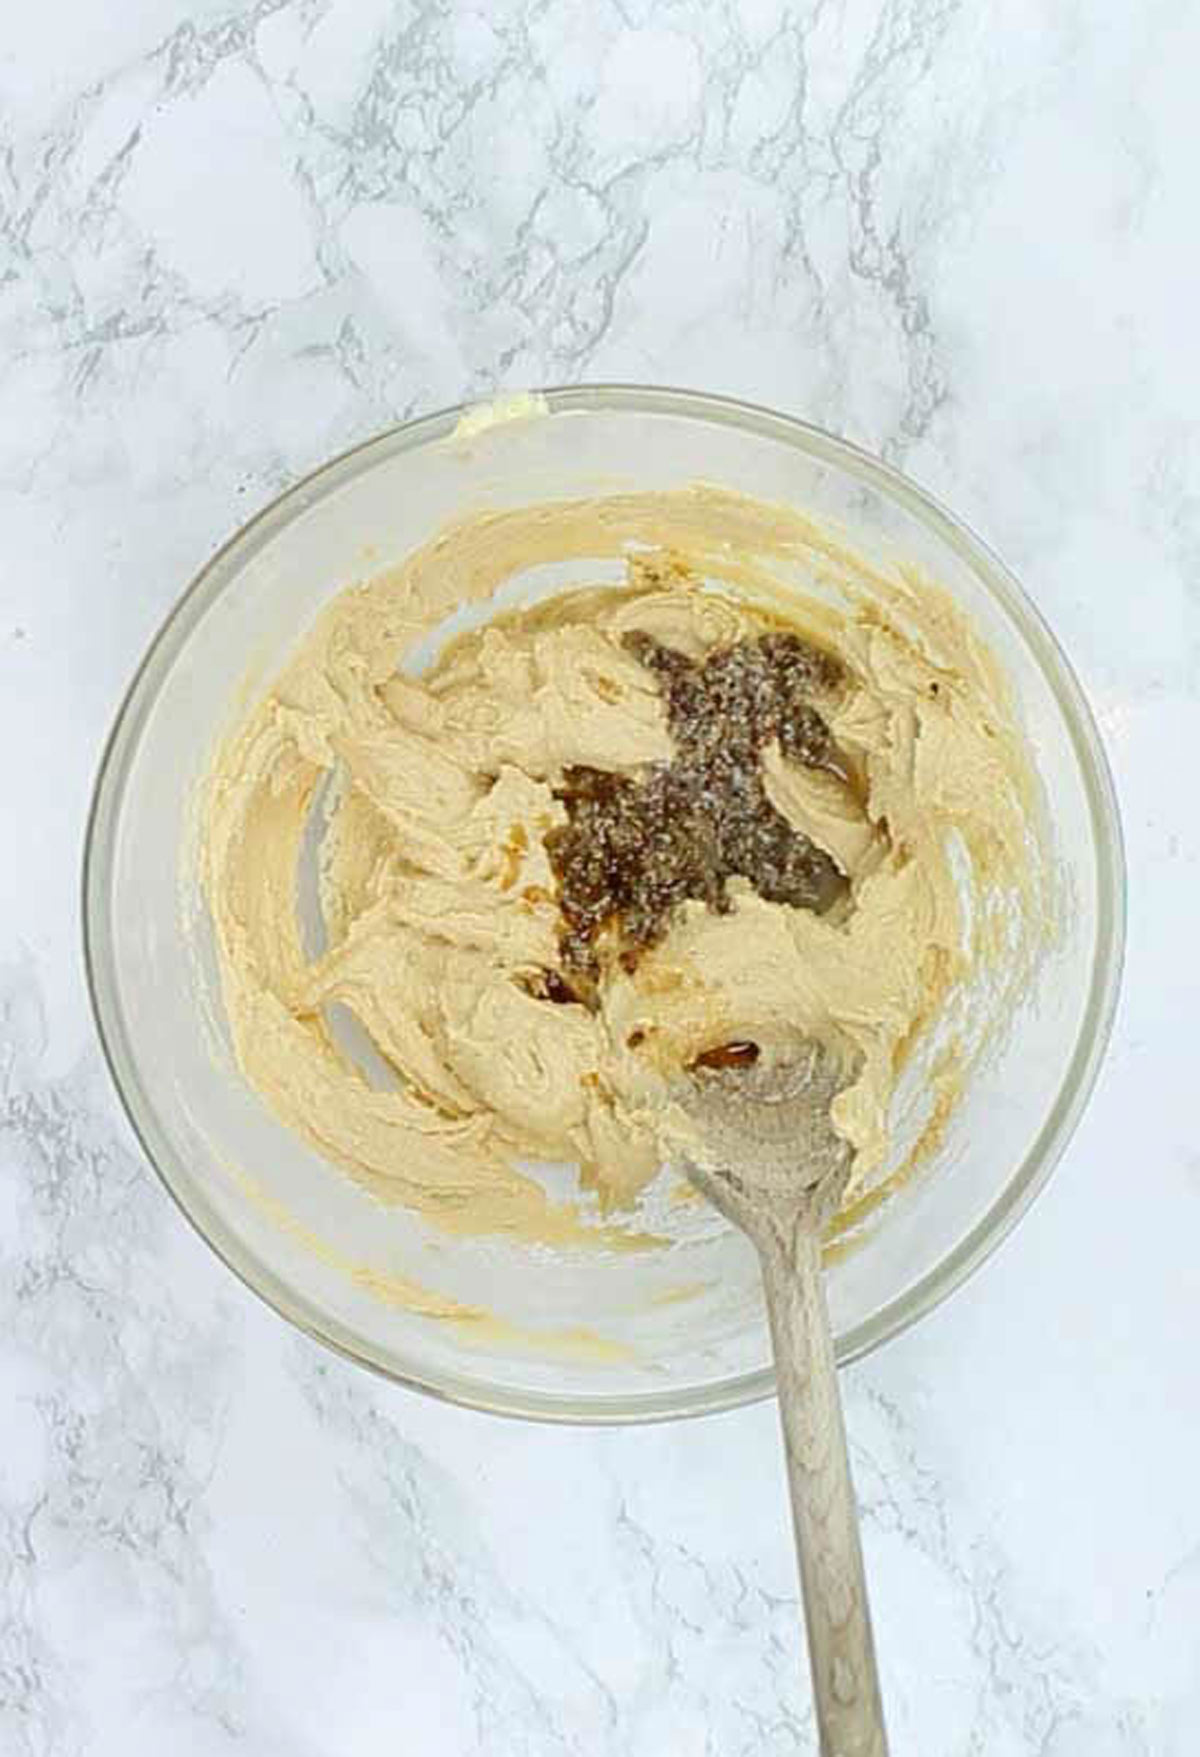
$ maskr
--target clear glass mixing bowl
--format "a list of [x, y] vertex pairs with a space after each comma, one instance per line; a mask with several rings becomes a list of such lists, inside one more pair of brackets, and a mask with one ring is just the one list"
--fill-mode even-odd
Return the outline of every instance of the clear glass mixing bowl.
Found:
[[[398, 1380], [485, 1409], [565, 1420], [628, 1421], [722, 1409], [769, 1393], [773, 1383], [755, 1263], [744, 1241], [721, 1228], [652, 1256], [575, 1257], [496, 1242], [452, 1242], [373, 1200], [275, 1121], [230, 1062], [209, 948], [186, 927], [195, 910], [188, 813], [216, 744], [332, 593], [397, 561], [453, 516], [554, 497], [708, 481], [793, 505], [835, 525], [866, 555], [904, 557], [944, 584], [967, 609], [1010, 675], [1051, 807], [1057, 860], [1070, 893], [1065, 932], [1013, 1027], [976, 1073], [936, 1158], [871, 1219], [855, 1249], [829, 1266], [829, 1293], [840, 1359], [854, 1358], [902, 1329], [950, 1293], [1006, 1234], [1060, 1157], [1093, 1083], [1113, 1015], [1123, 940], [1123, 864], [1112, 784], [1088, 705], [1053, 637], [1004, 566], [965, 528], [912, 483], [863, 452], [810, 426], [758, 408], [690, 393], [634, 387], [583, 387], [547, 392], [545, 417], [501, 421], [456, 439], [461, 409], [418, 419], [356, 448], [291, 489], [246, 526], [201, 572], [158, 634], [128, 691], [102, 762], [88, 833], [84, 877], [86, 955], [96, 1016], [114, 1079], [145, 1150], [185, 1214], [239, 1277], [293, 1323], [345, 1354]], [[378, 1292], [399, 1274], [497, 1312], [494, 1326], [460, 1326], [418, 1316]], [[604, 1348], [568, 1334], [581, 1328], [608, 1340]]]

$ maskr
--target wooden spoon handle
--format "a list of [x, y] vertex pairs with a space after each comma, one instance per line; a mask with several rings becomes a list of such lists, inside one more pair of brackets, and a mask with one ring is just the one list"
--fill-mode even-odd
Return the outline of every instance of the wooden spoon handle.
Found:
[[814, 1228], [803, 1221], [793, 1229], [763, 1228], [757, 1236], [776, 1362], [779, 1397], [822, 1757], [888, 1757], [883, 1719], [857, 1517], [822, 1271], [820, 1240]]

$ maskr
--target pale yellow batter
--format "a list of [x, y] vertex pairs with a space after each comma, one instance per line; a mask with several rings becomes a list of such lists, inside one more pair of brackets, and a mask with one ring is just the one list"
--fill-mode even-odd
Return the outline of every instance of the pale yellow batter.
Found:
[[[244, 1074], [282, 1119], [381, 1199], [409, 1203], [447, 1231], [646, 1246], [630, 1214], [678, 1131], [670, 1084], [696, 1055], [726, 1041], [752, 1039], [772, 1055], [814, 1031], [843, 1046], [858, 1076], [836, 1103], [835, 1124], [856, 1149], [852, 1201], [885, 1159], [894, 1084], [957, 984], [991, 962], [1001, 993], [1019, 986], [1040, 941], [1039, 823], [1030, 768], [999, 669], [947, 597], [931, 585], [873, 571], [796, 513], [707, 487], [485, 513], [449, 528], [395, 572], [334, 598], [270, 690], [219, 752], [207, 794], [202, 862], [235, 1052]], [[739, 880], [730, 915], [689, 902], [633, 972], [606, 977], [597, 1011], [536, 998], [540, 975], [556, 968], [560, 918], [543, 837], [565, 817], [553, 791], [565, 764], [629, 770], [672, 756], [656, 680], [619, 643], [634, 628], [694, 655], [783, 623], [818, 639], [841, 657], [849, 678], [828, 716], [838, 742], [865, 778], [864, 793], [766, 752], [768, 793], [786, 818], [834, 855], [851, 880], [850, 900], [827, 917], [765, 901]], [[418, 675], [410, 656], [460, 606], [479, 605], [544, 563], [571, 564], [573, 586], [530, 609], [492, 614], [484, 627], [452, 639]], [[579, 1204], [549, 1198], [529, 1162], [576, 1163], [611, 1223], [585, 1218]], [[300, 876], [314, 847], [322, 926], [302, 920]], [[370, 1055], [353, 1054], [347, 1016], [364, 1032]]]

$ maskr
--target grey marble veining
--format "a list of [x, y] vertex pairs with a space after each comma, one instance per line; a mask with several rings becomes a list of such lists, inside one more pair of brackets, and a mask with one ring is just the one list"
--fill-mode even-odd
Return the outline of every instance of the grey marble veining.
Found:
[[503, 387], [603, 377], [691, 384], [782, 405], [870, 444], [950, 501], [1014, 563], [1075, 659], [1102, 721], [1123, 798], [1132, 884], [1128, 982], [1109, 1065], [1069, 1155], [1013, 1241], [948, 1307], [845, 1377], [895, 1750], [931, 1757], [1191, 1757], [1200, 1739], [1200, 1396], [1195, 1365], [1200, 1163], [1192, 1106], [1198, 837], [1186, 762], [1200, 732], [1200, 424], [1194, 328], [1200, 245], [1194, 214], [1200, 12], [1184, 0], [1103, 9], [1075, 0], [625, 0], [585, 8], [560, 0], [472, 6], [423, 0], [53, 0], [0, 18], [0, 1065], [0, 1752], [3, 1756], [368, 1757], [398, 1750], [449, 1757], [706, 1757], [813, 1752], [774, 1412], [766, 1406], [698, 1424], [609, 1433], [542, 1431], [441, 1408], [377, 1383], [287, 1331], [211, 1258], [160, 1191], [118, 1114], [94, 1045], [80, 973], [76, 903], [81, 832], [101, 740], [138, 653], [190, 574], [231, 528], [296, 473], [399, 416]]

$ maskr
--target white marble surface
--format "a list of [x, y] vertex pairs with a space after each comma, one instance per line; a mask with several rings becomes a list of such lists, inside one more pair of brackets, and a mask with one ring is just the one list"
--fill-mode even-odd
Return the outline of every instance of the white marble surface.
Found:
[[0, 1585], [0, 1752], [5, 1757], [221, 1757], [428, 1757], [728, 1757], [813, 1751], [773, 1408], [645, 1432], [561, 1432], [479, 1419], [382, 1386], [301, 1339], [244, 1293], [181, 1223], [135, 1149], [101, 1071], [81, 982], [76, 903], [81, 829], [100, 744], [128, 672], [181, 585], [232, 526], [296, 473], [396, 417], [500, 386], [617, 376], [724, 389], [810, 415], [882, 451], [958, 507], [1015, 565], [1073, 653], [1105, 729], [1123, 798], [1133, 885], [1128, 979], [1114, 1046], [1091, 1109], [1053, 1183], [999, 1257], [949, 1307], [844, 1377], [896, 1753], [1018, 1757], [1191, 1757], [1200, 1746], [1200, 1248], [1200, 1144], [1190, 1110], [1197, 997], [1195, 751], [1200, 734], [1200, 428], [1196, 340], [1199, 9], [1187, 0], [1104, 7], [1081, 0], [515, 0], [37, 0], [0, 15]]

